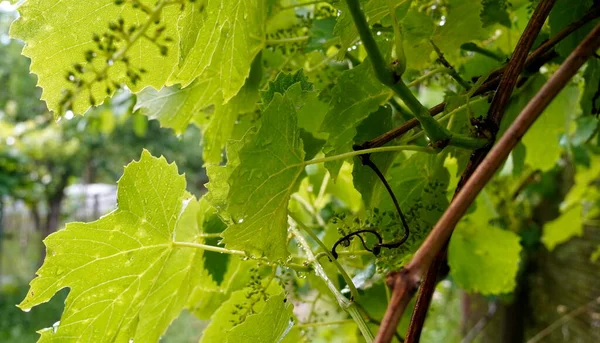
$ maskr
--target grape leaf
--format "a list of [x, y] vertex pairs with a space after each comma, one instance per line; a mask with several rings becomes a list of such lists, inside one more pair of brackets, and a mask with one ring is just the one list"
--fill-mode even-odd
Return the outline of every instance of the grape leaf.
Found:
[[[382, 196], [389, 196], [383, 194], [385, 190], [381, 182], [375, 173], [367, 166], [363, 166], [360, 162], [355, 162], [352, 175], [353, 175], [354, 185], [361, 194], [366, 207], [371, 208], [377, 207]], [[380, 135], [392, 129], [392, 114], [390, 106], [381, 107], [378, 111], [371, 114], [357, 127], [357, 134], [354, 140], [357, 144], [361, 144]], [[372, 161], [385, 176], [392, 164], [400, 152], [387, 152], [370, 155]]]
[[268, 107], [263, 111], [260, 127], [255, 134], [251, 135], [239, 151], [239, 164], [232, 169], [229, 179], [228, 203], [227, 211], [234, 221], [223, 234], [223, 241], [228, 248], [244, 250], [252, 254], [264, 255], [273, 260], [283, 260], [287, 255], [287, 208], [289, 199], [304, 168], [304, 152], [296, 117], [296, 107], [293, 101], [277, 92]]
[[[390, 249], [383, 249], [379, 257], [379, 266], [386, 269], [399, 267], [404, 263], [411, 253], [415, 251], [440, 217], [448, 205], [446, 194], [450, 176], [443, 164], [444, 159], [437, 155], [422, 153], [414, 153], [408, 160], [395, 164], [388, 173], [388, 181], [397, 198], [401, 208], [407, 219], [410, 230], [409, 238], [400, 248]], [[402, 237], [404, 230], [397, 220], [395, 225], [391, 230], [382, 232], [385, 241], [390, 242]], [[395, 212], [391, 201], [384, 201], [379, 208]]]
[[198, 77], [202, 79], [216, 78], [223, 95], [223, 99], [226, 103], [239, 92], [249, 74], [252, 62], [265, 45], [265, 20], [266, 10], [264, 0], [247, 0], [233, 1], [209, 0], [203, 10], [206, 14], [200, 29], [197, 23], [198, 9], [191, 6], [184, 10], [190, 18], [181, 24], [182, 48], [184, 53], [179, 65], [180, 69], [174, 82], [181, 82], [185, 87]]
[[[567, 0], [557, 0], [550, 13], [549, 20], [551, 35], [554, 35], [573, 22], [579, 19], [590, 9], [594, 2], [593, 0], [583, 0], [575, 2]], [[587, 35], [593, 28], [598, 20], [595, 20], [588, 23], [559, 42], [556, 48], [557, 52], [563, 57], [567, 57]]]
[[261, 93], [261, 96], [263, 100], [263, 103], [266, 107], [273, 99], [275, 93], [279, 93], [283, 95], [293, 84], [299, 83], [302, 91], [310, 92], [314, 90], [313, 84], [309, 82], [308, 78], [304, 74], [302, 68], [294, 74], [282, 73], [284, 72], [278, 74], [274, 81], [270, 81], [266, 90]]
[[[338, 53], [338, 58], [342, 59], [348, 48], [359, 38], [359, 34], [354, 23], [353, 19], [346, 6], [345, 2], [340, 2], [338, 5], [342, 11], [340, 16], [339, 16], [333, 32], [336, 36], [340, 37], [341, 46]], [[370, 0], [363, 5], [363, 10], [369, 24], [374, 24], [379, 22], [384, 18], [389, 15], [389, 7], [390, 5], [396, 8], [404, 3], [406, 10], [411, 3], [400, 0], [388, 0], [384, 1], [376, 0]]]
[[215, 80], [210, 79], [206, 80], [198, 80], [189, 86], [183, 89], [178, 86], [166, 87], [158, 91], [148, 87], [139, 93], [134, 110], [140, 110], [140, 112], [150, 118], [159, 120], [161, 126], [173, 129], [176, 134], [182, 134], [187, 128], [194, 115], [198, 113], [204, 108], [213, 103], [219, 96], [219, 92]]
[[482, 5], [480, 0], [448, 0], [448, 13], [444, 25], [436, 26], [434, 34], [431, 38], [440, 49], [451, 62], [453, 57], [458, 55], [462, 44], [468, 41], [485, 39], [487, 36], [479, 15], [482, 10]]
[[429, 64], [430, 64], [429, 56], [433, 49], [430, 42], [430, 39], [434, 32], [435, 26], [431, 18], [424, 13], [419, 11], [416, 7], [411, 8], [401, 24], [402, 28], [405, 54], [407, 62], [407, 67], [411, 69], [419, 69]]
[[582, 206], [578, 204], [577, 205], [571, 207], [562, 212], [558, 218], [544, 225], [542, 237], [541, 239], [544, 244], [549, 250], [553, 250], [558, 245], [565, 242], [575, 236], [583, 236]]
[[516, 276], [519, 268], [520, 254], [522, 249], [519, 236], [513, 232], [489, 225], [489, 221], [497, 216], [494, 210], [490, 210], [489, 199], [486, 193], [482, 193], [477, 200], [477, 207], [475, 212], [464, 218], [455, 231], [450, 242], [448, 256], [448, 261], [453, 279], [461, 288], [468, 292], [476, 292], [486, 295], [507, 293], [512, 291], [516, 285]]
[[533, 167], [544, 171], [552, 168], [556, 163], [560, 157], [561, 149], [559, 143], [559, 135], [568, 131], [570, 123], [575, 114], [573, 110], [577, 108], [578, 88], [574, 86], [568, 86], [560, 92], [527, 132], [522, 139], [527, 151], [525, 159], [525, 163]]
[[482, 23], [484, 27], [497, 23], [509, 28], [511, 27], [511, 23], [510, 18], [506, 10], [507, 8], [507, 4], [506, 0], [482, 0], [482, 4], [483, 8], [480, 14]]
[[292, 317], [292, 307], [285, 297], [285, 293], [279, 293], [281, 294], [270, 297], [266, 302], [263, 309], [258, 313], [248, 316], [244, 322], [227, 332], [226, 338], [226, 342], [246, 342], [269, 343], [277, 343], [282, 341], [286, 336], [293, 324]]
[[[30, 0], [19, 7], [20, 17], [11, 26], [11, 36], [23, 40], [26, 44], [23, 50], [24, 55], [31, 58], [31, 71], [38, 75], [39, 85], [43, 90], [42, 97], [51, 111], [59, 112], [63, 89], [75, 89], [73, 83], [66, 79], [67, 72], [77, 63], [89, 68], [85, 56], [86, 51], [97, 49], [93, 40], [94, 34], [102, 34], [109, 31], [109, 22], [122, 18], [127, 27], [134, 25], [141, 27], [149, 17], [139, 10], [128, 5], [118, 6], [114, 5], [115, 0], [97, 0], [89, 1], [67, 0], [58, 2], [47, 0]], [[125, 73], [125, 63], [116, 62], [109, 73], [109, 79], [127, 85], [134, 93], [148, 86], [159, 89], [164, 85], [177, 62], [176, 43], [165, 43], [170, 53], [163, 57], [158, 47], [152, 42], [146, 39], [140, 39], [130, 47], [127, 54], [130, 65], [143, 68], [147, 71], [135, 85]], [[73, 104], [73, 112], [82, 114], [91, 106], [90, 98], [85, 90], [85, 95], [76, 97]], [[164, 22], [176, 22], [180, 13], [179, 6], [166, 6], [161, 14]], [[105, 83], [99, 82], [92, 87], [91, 95], [98, 105], [107, 96]], [[167, 25], [163, 35], [174, 38], [178, 36], [175, 25]], [[103, 68], [109, 64], [106, 59], [98, 57], [93, 63], [97, 69]], [[154, 6], [155, 0], [141, 0], [143, 4], [150, 7]], [[161, 24], [151, 24], [150, 30], [156, 30]]]
[[152, 157], [149, 152], [144, 151], [139, 162], [134, 162], [127, 166], [118, 186], [118, 209], [92, 223], [72, 223], [46, 239], [47, 257], [31, 284], [31, 289], [19, 307], [26, 309], [48, 301], [57, 291], [66, 287], [71, 288], [59, 326], [42, 331], [40, 341], [80, 342], [84, 341], [105, 342], [134, 340], [139, 341], [157, 341], [171, 322], [185, 306], [189, 295], [201, 274], [192, 273], [192, 265], [196, 269], [202, 265], [202, 251], [178, 248], [172, 244], [174, 236], [179, 240], [194, 240], [199, 232], [195, 218], [198, 205], [195, 200], [186, 201], [185, 178], [178, 174], [176, 165], [167, 163], [165, 159]]
[[[276, 283], [271, 283], [264, 292], [268, 299], [264, 300], [260, 294], [250, 296], [255, 289], [250, 288], [246, 288], [233, 292], [228, 300], [224, 302], [216, 312], [212, 315], [210, 323], [206, 328], [203, 333], [200, 343], [209, 343], [221, 341], [230, 332], [237, 326], [243, 324], [244, 319], [248, 320], [251, 316], [244, 318], [244, 314], [250, 314], [250, 311], [261, 313], [266, 307], [266, 302], [271, 299], [284, 296], [280, 286]], [[289, 308], [280, 308], [279, 311], [287, 311]], [[284, 305], [282, 298], [280, 304]], [[272, 314], [277, 317], [277, 312]]]
[[595, 96], [600, 88], [600, 59], [595, 58], [588, 61], [583, 77], [585, 81], [585, 86], [582, 94], [580, 103], [584, 115], [600, 114], [600, 96]]
[[[320, 131], [330, 134], [324, 149], [326, 156], [330, 156], [352, 151], [353, 140], [356, 135], [356, 128], [370, 113], [374, 112], [392, 96], [392, 91], [376, 78], [371, 63], [366, 60], [357, 67], [342, 73], [338, 80], [336, 85], [332, 92], [333, 93], [329, 111], [326, 115]], [[334, 180], [340, 170], [342, 161], [325, 163]]]

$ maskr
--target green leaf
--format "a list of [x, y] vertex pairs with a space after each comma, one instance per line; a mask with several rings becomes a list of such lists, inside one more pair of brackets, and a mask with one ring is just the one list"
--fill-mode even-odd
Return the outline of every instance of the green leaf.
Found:
[[484, 295], [508, 293], [516, 287], [516, 276], [519, 268], [520, 254], [522, 249], [519, 236], [513, 232], [501, 229], [490, 225], [490, 220], [498, 217], [491, 206], [489, 196], [484, 192], [478, 197], [476, 211], [463, 219], [453, 234], [449, 245], [448, 260], [451, 270], [451, 274], [454, 281], [467, 292], [476, 292]]
[[583, 115], [598, 115], [600, 112], [600, 96], [595, 96], [600, 86], [600, 59], [594, 58], [588, 60], [586, 68], [583, 77], [585, 81], [585, 86], [580, 101], [581, 107], [583, 111]]
[[548, 249], [549, 250], [553, 250], [558, 245], [567, 241], [571, 238], [577, 236], [582, 236], [583, 232], [582, 209], [581, 205], [578, 204], [569, 208], [564, 212], [562, 212], [558, 218], [544, 225], [543, 232], [541, 240]]
[[243, 323], [235, 327], [226, 334], [226, 342], [246, 342], [269, 343], [277, 343], [283, 340], [293, 325], [292, 316], [292, 305], [287, 301], [284, 292], [269, 298], [261, 311], [248, 317]]
[[[578, 90], [576, 86], [570, 86], [563, 89], [536, 121], [523, 138], [522, 142], [526, 149], [525, 163], [534, 168], [544, 171], [553, 168], [560, 156], [561, 152], [561, 148], [559, 142], [560, 135], [567, 132], [571, 121], [575, 116], [577, 108]], [[542, 76], [536, 76], [527, 84], [520, 89], [518, 95], [512, 99], [508, 107], [499, 132], [499, 136], [503, 135], [506, 130], [516, 118], [524, 107], [545, 83], [547, 79]]]
[[525, 161], [526, 164], [543, 171], [551, 169], [556, 163], [560, 157], [561, 152], [561, 148], [559, 144], [559, 136], [568, 130], [571, 121], [575, 116], [575, 108], [577, 110], [578, 88], [574, 86], [569, 86], [562, 90], [555, 98], [524, 136], [521, 141], [525, 146], [527, 151]]
[[[397, 198], [401, 208], [407, 219], [410, 231], [409, 239], [399, 248], [391, 249], [383, 249], [379, 257], [379, 265], [387, 269], [400, 267], [417, 248], [441, 216], [448, 205], [446, 194], [450, 176], [443, 164], [444, 159], [435, 154], [415, 153], [407, 159], [398, 163], [387, 173], [388, 181]], [[403, 236], [404, 230], [398, 220], [395, 226], [383, 232], [384, 240], [390, 242], [398, 239]], [[380, 208], [395, 212], [391, 201], [384, 201]]]
[[430, 41], [435, 29], [435, 25], [432, 19], [424, 13], [419, 11], [416, 7], [412, 7], [401, 24], [402, 28], [404, 44], [404, 49], [407, 61], [407, 67], [411, 69], [419, 69], [430, 64], [429, 56], [433, 50]]
[[[266, 301], [284, 295], [279, 284], [272, 282], [264, 292], [268, 299], [265, 301], [259, 292], [259, 294], [251, 295], [254, 290], [253, 288], [245, 288], [232, 293], [230, 298], [222, 304], [218, 310], [213, 315], [209, 324], [204, 331], [200, 343], [209, 343], [221, 341], [238, 326], [243, 324], [247, 320], [252, 317], [244, 314], [250, 314], [252, 311], [260, 313], [266, 309]], [[289, 308], [280, 308], [281, 311], [287, 311]], [[276, 317], [278, 313], [273, 313], [271, 318]], [[280, 305], [284, 305], [283, 300]], [[230, 341], [233, 343], [237, 341]]]
[[313, 84], [309, 82], [308, 78], [304, 74], [302, 68], [295, 73], [296, 74], [280, 73], [278, 74], [274, 81], [269, 82], [267, 90], [261, 93], [263, 103], [266, 107], [272, 100], [276, 93], [283, 95], [293, 84], [300, 83], [301, 91], [309, 92], [314, 90]]
[[202, 251], [178, 248], [173, 245], [173, 239], [193, 241], [199, 232], [195, 219], [189, 220], [188, 216], [195, 216], [198, 206], [195, 200], [186, 203], [185, 178], [178, 174], [176, 165], [167, 163], [166, 159], [152, 157], [149, 152], [144, 151], [139, 162], [134, 162], [127, 166], [118, 186], [118, 209], [92, 223], [72, 223], [46, 239], [47, 257], [31, 284], [31, 289], [19, 307], [26, 310], [49, 300], [55, 293], [64, 288], [71, 288], [58, 328], [42, 330], [40, 342], [52, 341], [69, 342], [105, 342], [134, 340], [145, 342], [158, 341], [172, 320], [176, 318], [185, 306], [189, 295], [200, 276], [192, 271], [202, 265]]
[[304, 152], [296, 117], [295, 103], [286, 96], [276, 93], [273, 99], [262, 115], [261, 124], [256, 133], [251, 135], [239, 151], [239, 165], [234, 164], [229, 180], [229, 188], [227, 200], [227, 211], [234, 221], [223, 234], [223, 241], [228, 248], [243, 250], [255, 255], [263, 255], [272, 260], [284, 260], [287, 256], [287, 210], [289, 199], [304, 168]]
[[448, 0], [448, 12], [445, 22], [443, 26], [436, 26], [432, 39], [449, 60], [452, 62], [452, 57], [459, 56], [460, 47], [463, 43], [475, 40], [485, 39], [487, 35], [482, 23], [479, 15], [482, 11], [482, 5], [480, 0]]
[[[355, 161], [352, 175], [354, 180], [354, 185], [361, 194], [366, 207], [371, 208], [377, 207], [382, 198], [389, 199], [389, 198], [380, 180], [370, 167], [365, 166]], [[370, 115], [357, 127], [357, 134], [354, 140], [356, 144], [361, 144], [380, 135], [392, 129], [392, 112], [390, 106], [385, 106]], [[384, 175], [385, 175], [399, 154], [399, 152], [387, 152], [370, 155], [372, 161]]]
[[[573, 22], [581, 18], [591, 7], [595, 2], [592, 0], [583, 0], [575, 2], [567, 0], [557, 0], [551, 11], [549, 16], [550, 34], [554, 35]], [[556, 48], [557, 52], [563, 57], [567, 57], [594, 27], [598, 21], [595, 20], [588, 23], [559, 42]]]
[[[47, 0], [32, 0], [24, 3], [19, 9], [20, 18], [11, 26], [11, 36], [23, 40], [26, 44], [23, 50], [24, 55], [31, 58], [31, 71], [38, 76], [39, 85], [43, 90], [42, 97], [51, 111], [58, 112], [62, 109], [59, 103], [65, 89], [74, 89], [74, 85], [66, 79], [67, 73], [77, 62], [87, 68], [85, 52], [89, 50], [98, 50], [93, 40], [94, 33], [100, 35], [109, 31], [109, 23], [122, 17], [127, 27], [135, 24], [138, 28], [148, 21], [148, 16], [129, 5], [116, 6], [113, 0], [97, 0], [89, 1], [67, 0], [58, 2]], [[117, 62], [110, 68], [109, 79], [128, 86], [134, 93], [148, 86], [158, 89], [164, 85], [177, 62], [176, 43], [165, 42], [169, 52], [166, 56], [162, 56], [158, 47], [152, 42], [146, 39], [140, 39], [130, 47], [127, 53], [130, 65], [148, 70], [135, 85], [125, 74], [125, 63]], [[84, 113], [91, 105], [87, 90], [75, 98], [72, 109], [76, 113]], [[175, 23], [180, 13], [179, 6], [166, 6], [162, 12], [163, 22]], [[105, 83], [97, 82], [90, 92], [98, 105], [107, 96]], [[175, 25], [167, 25], [163, 35], [176, 39], [178, 35]], [[100, 56], [93, 61], [94, 67], [98, 70], [108, 65], [107, 59]], [[151, 7], [156, 3], [152, 0], [141, 0], [144, 5]], [[149, 30], [156, 30], [160, 24], [152, 24]], [[85, 72], [86, 77], [92, 77], [92, 72]]]
[[[338, 18], [333, 33], [340, 38], [341, 47], [339, 48], [338, 58], [342, 59], [348, 48], [354, 44], [359, 39], [359, 35], [351, 15], [347, 9], [345, 2], [341, 2], [337, 5], [342, 11], [341, 15]], [[404, 3], [406, 9], [410, 3], [400, 0], [388, 0], [384, 1], [378, 0], [370, 0], [363, 5], [363, 10], [369, 24], [372, 25], [379, 22], [387, 16], [389, 15], [389, 3], [396, 8]]]
[[593, 187], [589, 187], [598, 177], [600, 174], [600, 158], [594, 156], [591, 160], [590, 167], [586, 168], [582, 166], [578, 166], [575, 175], [574, 183], [563, 201], [564, 207], [567, 207], [579, 203], [584, 200], [590, 191], [593, 191]]
[[484, 27], [486, 27], [497, 23], [509, 28], [511, 27], [511, 23], [510, 18], [507, 12], [507, 0], [482, 0], [482, 4], [483, 8], [480, 14], [482, 23]]
[[[185, 87], [197, 78], [205, 79], [214, 78], [222, 91], [223, 99], [226, 103], [239, 92], [249, 74], [252, 62], [265, 45], [265, 32], [266, 10], [264, 0], [247, 0], [233, 1], [209, 0], [201, 14], [197, 13], [200, 9], [195, 6], [186, 6], [180, 29], [182, 37], [180, 69], [174, 82], [181, 82]], [[203, 21], [200, 29], [197, 23], [198, 19]]]
[[487, 35], [479, 15], [483, 8], [480, 0], [449, 0], [447, 7], [447, 14], [444, 21], [444, 25], [437, 25], [433, 18], [413, 7], [406, 16], [402, 23], [407, 61], [407, 67], [411, 69], [420, 69], [430, 64], [430, 55], [433, 51], [430, 39], [437, 45], [448, 60], [453, 64], [460, 53], [460, 46], [464, 43], [476, 40], [486, 39]]
[[[370, 62], [365, 61], [357, 67], [342, 73], [338, 80], [336, 85], [332, 92], [332, 98], [329, 111], [326, 115], [320, 131], [330, 134], [324, 149], [326, 156], [330, 156], [352, 151], [353, 140], [356, 135], [356, 128], [370, 113], [374, 112], [392, 96], [391, 90], [379, 82], [375, 75]], [[326, 166], [335, 180], [343, 161], [329, 162]]]
[[144, 89], [138, 96], [134, 110], [140, 110], [140, 112], [150, 118], [159, 120], [161, 127], [165, 127], [173, 129], [176, 134], [182, 134], [187, 128], [194, 115], [198, 114], [201, 110], [213, 103], [219, 98], [219, 88], [214, 80], [209, 79], [207, 80], [198, 80], [189, 86], [183, 89], [178, 86], [166, 87], [159, 91], [149, 88]]

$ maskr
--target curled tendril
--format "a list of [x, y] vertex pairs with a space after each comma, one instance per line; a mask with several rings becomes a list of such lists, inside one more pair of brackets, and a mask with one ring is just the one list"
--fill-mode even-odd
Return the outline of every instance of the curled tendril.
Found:
[[[333, 245], [332, 250], [332, 254], [334, 258], [338, 259], [337, 249], [338, 245], [348, 243], [353, 236], [357, 236], [361, 241], [365, 249], [366, 250], [371, 252], [375, 255], [378, 255], [380, 253], [381, 245], [383, 241], [382, 237], [377, 231], [369, 229], [363, 229], [348, 234], [341, 238]], [[379, 242], [371, 250], [367, 245], [360, 233], [370, 233], [376, 236]]]
[[[410, 232], [406, 218], [401, 210], [399, 203], [394, 193], [386, 179], [374, 162], [371, 161], [370, 154], [360, 155], [360, 157], [362, 164], [371, 168], [378, 177], [386, 189], [392, 200], [399, 217], [400, 217], [404, 231], [403, 237], [396, 241], [384, 243], [381, 235], [376, 230], [365, 229], [353, 232], [339, 239], [332, 248], [332, 256], [337, 259], [338, 255], [336, 251], [338, 245], [348, 242], [352, 236], [356, 236], [360, 239], [365, 249], [377, 256], [380, 252], [382, 248], [394, 249], [399, 247], [408, 240]], [[370, 233], [378, 237], [379, 242], [370, 249], [366, 244], [360, 233]], [[363, 148], [355, 145], [353, 149], [360, 150]]]

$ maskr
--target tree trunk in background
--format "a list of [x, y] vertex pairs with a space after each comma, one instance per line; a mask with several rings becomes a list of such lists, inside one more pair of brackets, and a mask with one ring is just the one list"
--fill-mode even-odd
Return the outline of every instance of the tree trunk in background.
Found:
[[[600, 244], [600, 229], [596, 226], [585, 226], [583, 236], [574, 238], [558, 246], [552, 251], [548, 251], [540, 242], [536, 248], [529, 248], [528, 254], [524, 254], [517, 288], [510, 299], [501, 299], [496, 313], [474, 342], [497, 343], [526, 343], [538, 334], [543, 333], [538, 342], [551, 343], [577, 342], [586, 343], [600, 342], [600, 301], [600, 280], [597, 276], [600, 268], [600, 262], [594, 263], [590, 261], [590, 256]], [[558, 187], [555, 194], [546, 197], [534, 211], [530, 230], [541, 236], [543, 224], [557, 217], [559, 205], [573, 183], [573, 169], [567, 165], [556, 177]], [[463, 304], [465, 335], [487, 313], [488, 299], [479, 295], [464, 295]]]
[[[65, 189], [68, 184], [68, 180], [71, 176], [71, 172], [65, 172], [61, 177], [60, 181], [56, 188], [54, 193], [49, 196], [47, 202], [48, 212], [46, 216], [46, 220], [40, 231], [42, 241], [49, 235], [57, 231], [59, 226], [63, 200], [65, 195]], [[40, 266], [43, 262], [45, 257], [46, 251], [45, 245], [42, 243], [40, 253]]]

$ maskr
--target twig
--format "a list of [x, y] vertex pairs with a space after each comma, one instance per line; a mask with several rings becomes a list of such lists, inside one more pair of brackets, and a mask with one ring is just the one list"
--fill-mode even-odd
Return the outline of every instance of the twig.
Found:
[[448, 69], [448, 74], [467, 91], [471, 90], [471, 85], [462, 78], [451, 64], [447, 60], [442, 52], [436, 44], [431, 39], [430, 42], [438, 56], [437, 61], [441, 64]]
[[582, 313], [589, 307], [595, 304], [600, 304], [600, 297], [599, 297], [589, 302], [584, 304], [561, 317], [544, 329], [534, 336], [534, 337], [527, 341], [527, 343], [536, 343], [540, 341], [548, 335], [554, 330], [562, 324], [570, 320], [576, 316]]
[[416, 289], [422, 273], [429, 268], [435, 257], [443, 247], [449, 238], [458, 222], [466, 212], [484, 186], [488, 182], [523, 136], [554, 98], [566, 85], [571, 78], [585, 62], [600, 46], [600, 23], [571, 54], [549, 80], [525, 107], [497, 144], [493, 148], [456, 196], [412, 259], [405, 268], [388, 276], [388, 282], [393, 288], [393, 295], [383, 320], [381, 329], [376, 339], [379, 343], [390, 342], [393, 336], [393, 332], [412, 295]]
[[483, 330], [491, 320], [496, 313], [498, 307], [496, 302], [491, 302], [488, 306], [488, 311], [473, 327], [461, 341], [461, 343], [469, 343], [473, 341]]
[[[502, 118], [518, 80], [526, 65], [527, 56], [537, 37], [556, 0], [540, 1], [527, 25], [503, 74], [489, 109], [485, 128], [494, 141]], [[435, 288], [437, 278], [442, 266], [446, 265], [447, 247], [450, 236], [436, 255], [431, 265], [427, 270], [423, 284], [418, 294], [417, 303], [413, 312], [407, 336], [407, 342], [418, 342], [420, 337], [427, 313]], [[490, 148], [486, 147], [475, 151], [472, 155], [466, 168], [462, 175], [455, 192], [453, 202], [460, 192], [460, 190], [489, 152]]]

